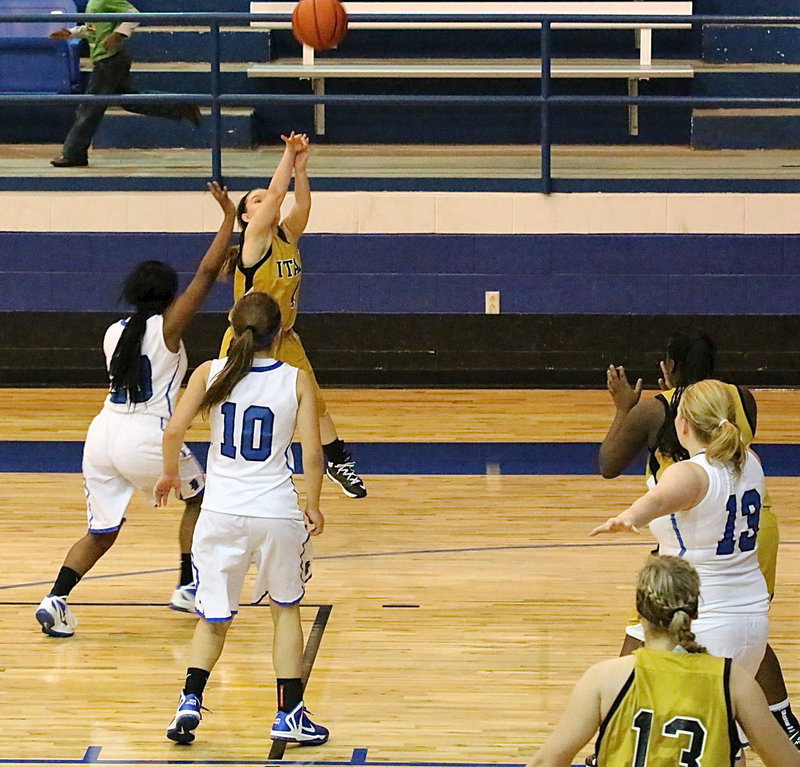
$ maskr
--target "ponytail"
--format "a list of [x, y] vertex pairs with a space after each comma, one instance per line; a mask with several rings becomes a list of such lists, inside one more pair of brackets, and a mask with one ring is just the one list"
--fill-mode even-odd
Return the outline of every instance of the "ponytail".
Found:
[[705, 647], [696, 642], [695, 634], [691, 630], [691, 624], [692, 618], [685, 609], [679, 608], [674, 613], [667, 629], [671, 636], [676, 637], [680, 646], [690, 653], [703, 653], [707, 652]]
[[228, 399], [235, 386], [246, 376], [252, 366], [255, 350], [253, 329], [247, 326], [241, 334], [235, 336], [230, 344], [225, 365], [208, 388], [199, 406], [199, 412], [206, 417], [213, 406], [224, 402]]
[[700, 592], [700, 580], [696, 571], [690, 563], [679, 557], [652, 555], [639, 574], [637, 583], [636, 600], [637, 612], [655, 628], [667, 634], [678, 644], [690, 653], [706, 652], [705, 648], [695, 641], [695, 636], [691, 629], [691, 620], [696, 619]]
[[705, 448], [706, 457], [711, 463], [731, 466], [735, 476], [741, 475], [747, 456], [747, 449], [744, 439], [735, 419], [735, 407], [733, 399], [725, 384], [714, 380], [706, 380], [691, 385], [685, 392], [678, 409], [679, 414], [688, 421]]
[[141, 347], [149, 314], [140, 310], [130, 317], [122, 332], [112, 356], [109, 369], [111, 391], [125, 397], [129, 404], [145, 401], [148, 397], [144, 396], [143, 378], [141, 368]]
[[199, 412], [206, 417], [212, 407], [226, 401], [230, 396], [235, 386], [250, 372], [256, 352], [270, 349], [281, 330], [281, 316], [279, 307], [268, 294], [260, 292], [251, 292], [244, 295], [234, 306], [229, 315], [234, 335], [228, 350], [227, 359], [224, 366], [208, 388], [199, 406]]
[[130, 405], [147, 400], [151, 395], [145, 388], [145, 377], [141, 368], [141, 348], [149, 316], [163, 313], [172, 302], [178, 290], [178, 280], [176, 271], [165, 263], [157, 261], [145, 261], [136, 266], [126, 279], [122, 291], [122, 300], [136, 307], [136, 312], [128, 319], [114, 351], [109, 365], [110, 389], [125, 399]]

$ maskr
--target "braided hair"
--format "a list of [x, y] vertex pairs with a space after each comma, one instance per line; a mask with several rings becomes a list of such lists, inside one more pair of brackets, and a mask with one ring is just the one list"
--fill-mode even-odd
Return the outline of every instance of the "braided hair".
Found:
[[689, 454], [680, 443], [675, 430], [674, 422], [682, 396], [687, 386], [698, 381], [715, 377], [715, 366], [716, 348], [711, 338], [703, 331], [696, 330], [688, 332], [682, 331], [674, 333], [667, 342], [666, 359], [674, 363], [675, 388], [668, 405], [668, 412], [656, 438], [656, 446], [660, 453], [668, 457], [674, 462], [689, 459]]
[[707, 652], [705, 648], [696, 642], [694, 634], [691, 630], [691, 622], [697, 615], [700, 587], [699, 577], [695, 569], [686, 560], [677, 557], [653, 555], [639, 573], [636, 596], [636, 606], [639, 614], [655, 627], [666, 633], [688, 652], [693, 653]]

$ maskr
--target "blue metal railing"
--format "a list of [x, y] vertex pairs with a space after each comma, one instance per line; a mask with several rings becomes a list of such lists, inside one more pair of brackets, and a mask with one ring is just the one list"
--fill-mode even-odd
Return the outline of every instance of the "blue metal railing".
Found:
[[[552, 188], [550, 107], [559, 105], [612, 106], [650, 105], [706, 107], [775, 108], [800, 108], [800, 97], [755, 97], [564, 95], [551, 95], [551, 43], [553, 26], [562, 23], [604, 23], [645, 25], [722, 23], [752, 26], [763, 25], [800, 25], [800, 16], [727, 16], [713, 15], [667, 16], [640, 14], [614, 17], [583, 14], [510, 14], [486, 15], [485, 21], [504, 23], [515, 22], [540, 23], [541, 90], [539, 95], [519, 95], [479, 96], [350, 94], [346, 95], [222, 93], [220, 77], [220, 30], [222, 25], [245, 26], [253, 22], [286, 22], [286, 14], [213, 13], [75, 14], [0, 14], [0, 22], [82, 23], [131, 21], [162, 26], [206, 26], [211, 32], [210, 93], [112, 95], [0, 93], [0, 104], [76, 104], [86, 102], [111, 105], [163, 102], [180, 102], [212, 107], [212, 179], [222, 182], [221, 108], [225, 106], [252, 106], [260, 104], [322, 104], [331, 105], [360, 104], [459, 105], [540, 105], [541, 179], [542, 191], [548, 195]], [[350, 22], [402, 21], [407, 24], [419, 22], [474, 22], [479, 19], [472, 15], [442, 13], [427, 15], [404, 14], [400, 16], [367, 14], [351, 14]]]

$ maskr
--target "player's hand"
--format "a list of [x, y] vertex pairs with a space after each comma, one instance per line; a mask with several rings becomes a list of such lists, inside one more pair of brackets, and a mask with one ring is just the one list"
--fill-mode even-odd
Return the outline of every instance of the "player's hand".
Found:
[[609, 518], [605, 523], [597, 527], [590, 533], [590, 537], [605, 533], [622, 532], [628, 532], [639, 533], [639, 530], [628, 520], [621, 517]]
[[320, 510], [316, 508], [306, 507], [303, 513], [307, 532], [311, 535], [314, 536], [320, 535], [323, 531], [325, 522], [324, 517]]
[[210, 182], [206, 185], [208, 190], [221, 207], [226, 217], [236, 215], [236, 207], [230, 198], [228, 192], [227, 186], [221, 186], [216, 182]]
[[661, 391], [667, 391], [673, 389], [674, 387], [671, 377], [671, 373], [668, 369], [665, 360], [660, 360], [660, 368], [663, 376], [658, 381], [659, 387]]
[[643, 385], [642, 378], [638, 379], [634, 387], [629, 384], [624, 367], [611, 365], [607, 370], [607, 388], [617, 409], [628, 411], [632, 409], [639, 401], [641, 396]]
[[70, 29], [63, 28], [50, 33], [49, 38], [54, 39], [69, 39], [71, 36]]
[[154, 488], [154, 501], [156, 506], [163, 506], [167, 505], [169, 495], [171, 490], [174, 490], [176, 498], [180, 498], [181, 482], [179, 474], [162, 474]]
[[291, 150], [292, 152], [296, 153], [303, 150], [303, 148], [308, 146], [308, 139], [306, 134], [296, 134], [293, 130], [288, 136], [284, 135], [281, 135], [282, 140], [285, 142], [286, 148]]

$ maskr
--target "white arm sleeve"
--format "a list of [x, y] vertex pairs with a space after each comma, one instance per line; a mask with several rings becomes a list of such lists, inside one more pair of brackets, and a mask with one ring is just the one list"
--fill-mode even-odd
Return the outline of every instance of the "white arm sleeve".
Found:
[[69, 29], [71, 39], [72, 38], [84, 38], [88, 37], [88, 31], [86, 25], [81, 25]]
[[123, 22], [116, 27], [114, 31], [126, 37], [130, 37], [133, 32], [135, 28], [140, 25], [136, 22]]

